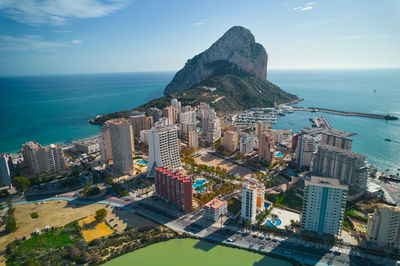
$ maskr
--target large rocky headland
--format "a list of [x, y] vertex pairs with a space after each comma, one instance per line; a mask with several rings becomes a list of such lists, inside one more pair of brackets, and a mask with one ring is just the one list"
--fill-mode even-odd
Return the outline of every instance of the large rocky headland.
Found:
[[[240, 26], [234, 26], [205, 51], [188, 60], [183, 68], [177, 72], [172, 80], [166, 87], [164, 91], [165, 96], [151, 101], [133, 110], [144, 110], [150, 107], [163, 108], [169, 104], [171, 98], [176, 98], [181, 101], [183, 105], [196, 105], [202, 102], [207, 102], [218, 111], [225, 113], [257, 107], [271, 107], [275, 105], [294, 101], [298, 97], [284, 91], [278, 86], [267, 80], [267, 71], [268, 55], [264, 47], [256, 41], [250, 30]], [[108, 119], [128, 116], [131, 110], [101, 116], [92, 120], [91, 123], [101, 124]]]

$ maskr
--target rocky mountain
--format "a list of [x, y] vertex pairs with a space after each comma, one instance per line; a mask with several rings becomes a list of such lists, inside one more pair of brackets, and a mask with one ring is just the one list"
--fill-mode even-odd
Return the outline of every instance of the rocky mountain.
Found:
[[172, 93], [187, 90], [204, 81], [215, 73], [215, 69], [211, 67], [211, 64], [217, 61], [226, 61], [235, 64], [241, 69], [257, 77], [262, 80], [266, 80], [268, 56], [267, 53], [262, 45], [256, 42], [254, 37], [250, 30], [240, 26], [235, 26], [230, 29], [208, 49], [205, 51], [188, 60], [184, 67], [179, 71], [176, 74], [172, 81], [167, 86], [164, 92], [167, 96]]
[[[146, 111], [149, 107], [165, 108], [173, 97], [181, 101], [183, 105], [197, 106], [201, 101], [208, 103], [220, 112], [225, 113], [249, 109], [255, 107], [271, 107], [276, 104], [292, 102], [298, 97], [288, 93], [266, 79], [267, 75], [267, 66], [268, 56], [263, 46], [255, 42], [255, 38], [249, 30], [239, 26], [235, 26], [229, 30], [207, 50], [189, 60], [181, 70], [177, 72], [173, 79], [167, 86], [164, 92], [166, 96], [151, 101], [132, 110]], [[100, 124], [109, 119], [129, 116], [129, 110], [103, 115], [91, 120], [91, 123]]]

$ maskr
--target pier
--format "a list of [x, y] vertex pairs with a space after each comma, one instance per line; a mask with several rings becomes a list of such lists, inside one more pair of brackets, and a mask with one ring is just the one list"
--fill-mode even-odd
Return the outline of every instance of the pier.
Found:
[[332, 129], [332, 127], [329, 123], [324, 116], [320, 116], [322, 117], [318, 117], [310, 118], [311, 123], [312, 121], [313, 127], [322, 128], [330, 130]]
[[355, 112], [349, 112], [336, 110], [323, 108], [313, 107], [293, 107], [293, 110], [298, 111], [320, 112], [329, 113], [340, 115], [349, 116], [354, 116], [371, 118], [389, 120], [397, 120], [398, 118], [394, 116], [386, 115], [374, 114]]

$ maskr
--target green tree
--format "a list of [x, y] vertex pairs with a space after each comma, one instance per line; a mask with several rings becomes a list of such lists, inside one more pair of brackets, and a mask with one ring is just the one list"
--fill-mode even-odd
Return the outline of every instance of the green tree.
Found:
[[9, 218], [6, 224], [6, 229], [7, 233], [15, 232], [17, 229], [17, 227], [15, 219], [12, 217], [13, 218]]
[[294, 219], [291, 219], [290, 222], [293, 227], [297, 224], [296, 223]]
[[13, 183], [17, 191], [21, 194], [29, 187], [30, 183], [30, 181], [24, 177], [17, 176], [13, 178]]
[[103, 208], [98, 210], [97, 209], [95, 216], [96, 221], [99, 222], [103, 220], [107, 214], [107, 210]]

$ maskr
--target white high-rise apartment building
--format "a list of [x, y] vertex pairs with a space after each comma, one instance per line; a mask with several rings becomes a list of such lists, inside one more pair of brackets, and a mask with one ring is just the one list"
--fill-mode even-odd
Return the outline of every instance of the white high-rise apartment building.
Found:
[[11, 184], [11, 179], [13, 174], [11, 169], [10, 168], [10, 160], [12, 164], [12, 162], [11, 158], [7, 155], [3, 154], [0, 154], [0, 179], [4, 186], [10, 186]]
[[219, 118], [216, 117], [211, 120], [208, 121], [208, 129], [206, 133], [207, 140], [209, 143], [213, 143], [217, 141], [217, 140], [221, 138], [221, 130]]
[[298, 143], [295, 152], [295, 164], [298, 169], [306, 169], [310, 168], [314, 155], [317, 150], [317, 146], [315, 141], [312, 136], [308, 135], [303, 135], [298, 138]]
[[349, 150], [350, 151], [352, 147], [352, 139], [349, 138], [333, 132], [331, 131], [326, 131], [328, 132], [324, 132], [321, 137], [321, 145], [327, 145], [337, 147], [345, 150]]
[[105, 163], [112, 159], [112, 154], [111, 141], [110, 136], [109, 123], [106, 121], [103, 125], [99, 133], [99, 137], [98, 138], [101, 160], [104, 164]]
[[194, 111], [190, 110], [189, 111], [181, 112], [179, 114], [179, 121], [180, 123], [184, 123], [195, 124], [196, 122], [196, 112], [193, 110]]
[[40, 174], [46, 172], [49, 174], [60, 173], [66, 170], [65, 162], [63, 153], [62, 146], [57, 144], [57, 145], [52, 144], [48, 146], [43, 147], [39, 144], [35, 142], [28, 142], [23, 145], [23, 153], [24, 161], [32, 174]]
[[114, 119], [108, 121], [109, 125], [110, 136], [112, 153], [113, 163], [113, 169], [124, 174], [132, 174], [134, 170], [133, 162], [134, 144], [134, 136], [132, 126], [127, 119], [120, 118], [122, 119]]
[[241, 214], [241, 220], [244, 221], [249, 220], [251, 224], [255, 223], [256, 222], [257, 200], [257, 187], [248, 183], [243, 183], [242, 186], [242, 193]]
[[242, 136], [240, 139], [240, 153], [246, 155], [244, 154], [248, 154], [252, 152], [253, 152], [254, 146], [254, 138], [251, 136]]
[[395, 207], [381, 204], [374, 214], [368, 216], [367, 233], [367, 240], [371, 243], [381, 247], [397, 248], [398, 250], [400, 247], [400, 207]]
[[174, 98], [172, 99], [171, 100], [171, 105], [175, 110], [180, 111], [181, 111], [181, 102], [179, 101], [175, 98]]
[[148, 131], [149, 152], [148, 161], [148, 167], [147, 169], [148, 173], [148, 177], [155, 177], [155, 167], [164, 167], [173, 171], [175, 170], [182, 169], [179, 151], [179, 146], [177, 133], [177, 129], [176, 125], [166, 125], [163, 123], [156, 123], [152, 129]]
[[181, 122], [180, 125], [180, 130], [183, 134], [188, 135], [190, 131], [196, 131], [197, 127], [196, 128], [196, 124], [192, 123], [185, 122]]
[[311, 166], [311, 170], [315, 175], [339, 179], [341, 183], [346, 184], [350, 186], [350, 191], [352, 194], [360, 191], [366, 190], [367, 186], [368, 172], [368, 168], [366, 165], [366, 156], [336, 147], [327, 145], [320, 145], [315, 155]]
[[312, 176], [310, 180], [305, 181], [304, 197], [301, 218], [301, 229], [303, 230], [316, 232], [319, 234], [340, 235], [341, 233], [347, 197], [348, 191], [348, 187], [344, 185], [341, 185], [338, 179], [326, 178], [316, 176]]
[[140, 134], [140, 141], [145, 144], [148, 145], [148, 130], [144, 130], [140, 131], [139, 136]]
[[218, 140], [221, 136], [221, 132], [220, 123], [219, 119], [216, 113], [214, 108], [211, 108], [208, 104], [202, 103], [201, 102], [199, 109], [198, 115], [202, 120], [202, 125], [203, 131], [206, 136], [209, 143], [213, 143]]
[[199, 136], [198, 132], [194, 131], [190, 131], [189, 134], [189, 145], [191, 148], [198, 149], [199, 147]]

